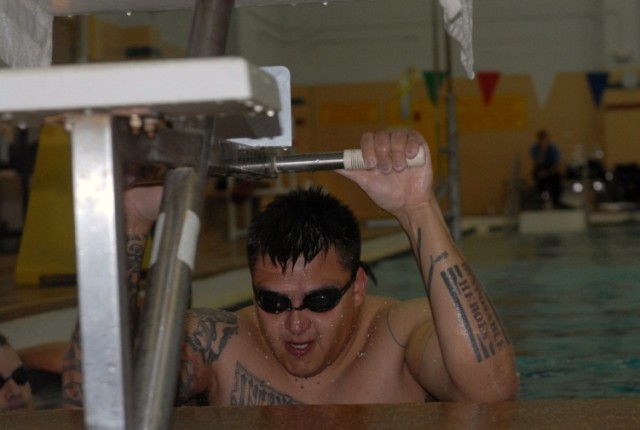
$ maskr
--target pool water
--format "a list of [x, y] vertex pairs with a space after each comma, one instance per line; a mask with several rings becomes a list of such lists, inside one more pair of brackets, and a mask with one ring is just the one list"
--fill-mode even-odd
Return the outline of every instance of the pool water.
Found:
[[[542, 235], [504, 235], [470, 236], [465, 238], [462, 247], [476, 274], [488, 290], [508, 330], [515, 349], [521, 380], [521, 399], [580, 398], [612, 398], [640, 396], [640, 225], [630, 224], [592, 228], [584, 232]], [[369, 292], [378, 295], [389, 295], [400, 299], [421, 296], [424, 292], [412, 254], [404, 254], [372, 264], [379, 286], [370, 288]]]

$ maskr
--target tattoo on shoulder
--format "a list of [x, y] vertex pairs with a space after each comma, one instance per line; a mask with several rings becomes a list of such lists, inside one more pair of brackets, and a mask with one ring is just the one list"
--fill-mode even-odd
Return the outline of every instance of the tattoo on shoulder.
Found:
[[289, 404], [301, 404], [301, 402], [286, 394], [277, 391], [272, 388], [269, 383], [257, 377], [249, 372], [239, 362], [236, 364], [235, 379], [235, 387], [231, 393], [230, 404], [234, 406], [282, 405]]
[[210, 309], [195, 309], [190, 312], [196, 316], [196, 327], [187, 335], [186, 342], [196, 351], [200, 354], [204, 363], [210, 364], [218, 360], [231, 337], [238, 334], [238, 325], [237, 316], [233, 313], [220, 310]]
[[488, 295], [476, 278], [468, 264], [459, 265], [455, 264], [440, 273], [443, 280], [454, 302], [458, 314], [464, 325], [477, 361], [480, 362], [493, 356], [510, 344], [506, 331]]

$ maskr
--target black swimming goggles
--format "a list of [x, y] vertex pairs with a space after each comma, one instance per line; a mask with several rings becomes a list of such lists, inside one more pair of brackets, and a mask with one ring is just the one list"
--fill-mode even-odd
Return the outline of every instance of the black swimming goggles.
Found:
[[299, 310], [308, 309], [313, 312], [320, 313], [328, 312], [337, 306], [344, 295], [353, 284], [355, 280], [355, 272], [346, 284], [341, 288], [324, 288], [313, 291], [304, 296], [302, 305], [298, 307], [293, 307], [290, 298], [285, 295], [253, 286], [254, 295], [257, 305], [263, 310], [268, 313], [276, 314], [291, 310]]
[[20, 366], [12, 372], [12, 374], [8, 377], [4, 377], [0, 376], [0, 388], [1, 390], [9, 380], [13, 379], [16, 384], [21, 386], [28, 382], [28, 374], [24, 366]]

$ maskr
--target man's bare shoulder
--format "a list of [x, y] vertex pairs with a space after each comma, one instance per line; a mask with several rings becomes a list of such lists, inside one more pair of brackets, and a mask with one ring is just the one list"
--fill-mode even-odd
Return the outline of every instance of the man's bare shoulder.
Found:
[[381, 296], [367, 295], [366, 298], [367, 308], [366, 313], [376, 317], [382, 314], [386, 314], [390, 312], [395, 313], [404, 313], [422, 319], [426, 318], [431, 319], [431, 310], [429, 302], [426, 297], [422, 297], [403, 300]]
[[406, 345], [408, 339], [415, 330], [427, 328], [429, 332], [433, 326], [433, 321], [429, 302], [426, 297], [404, 300], [400, 300], [376, 296], [367, 296], [367, 314], [370, 319], [370, 323], [384, 328], [383, 332], [391, 336], [395, 342], [402, 346]]
[[417, 298], [399, 301], [389, 308], [388, 318], [391, 325], [395, 327], [403, 327], [408, 330], [414, 330], [417, 326], [432, 325], [433, 319], [431, 308], [429, 301], [425, 296], [420, 298]]
[[375, 315], [385, 311], [392, 306], [396, 305], [399, 301], [393, 298], [368, 294], [367, 293], [365, 301], [365, 313]]
[[229, 311], [217, 309], [209, 308], [192, 308], [187, 311], [187, 319], [189, 322], [194, 321], [204, 321], [206, 320], [232, 324], [237, 323], [237, 317], [235, 313]]
[[234, 337], [238, 335], [239, 329], [238, 318], [236, 314], [228, 311], [208, 308], [196, 308], [188, 310], [185, 325], [185, 341], [193, 351], [199, 353], [204, 364], [213, 364], [219, 359], [226, 346]]

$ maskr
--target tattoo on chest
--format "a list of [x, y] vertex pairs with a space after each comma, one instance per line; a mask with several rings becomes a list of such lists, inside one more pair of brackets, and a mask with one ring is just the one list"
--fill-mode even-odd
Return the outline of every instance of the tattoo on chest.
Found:
[[236, 365], [235, 378], [235, 387], [231, 393], [230, 404], [234, 406], [278, 405], [291, 404], [300, 404], [301, 402], [286, 394], [278, 392], [271, 387], [270, 384], [250, 373], [238, 362]]
[[194, 350], [199, 352], [204, 363], [210, 364], [218, 360], [228, 342], [232, 336], [238, 334], [238, 325], [237, 318], [234, 314], [223, 311], [211, 309], [198, 309], [199, 316], [196, 328], [191, 333], [186, 340]]
[[444, 270], [440, 273], [455, 304], [458, 314], [462, 320], [477, 361], [480, 362], [493, 356], [510, 344], [506, 331], [494, 308], [490, 299], [466, 263], [461, 266], [456, 264]]

